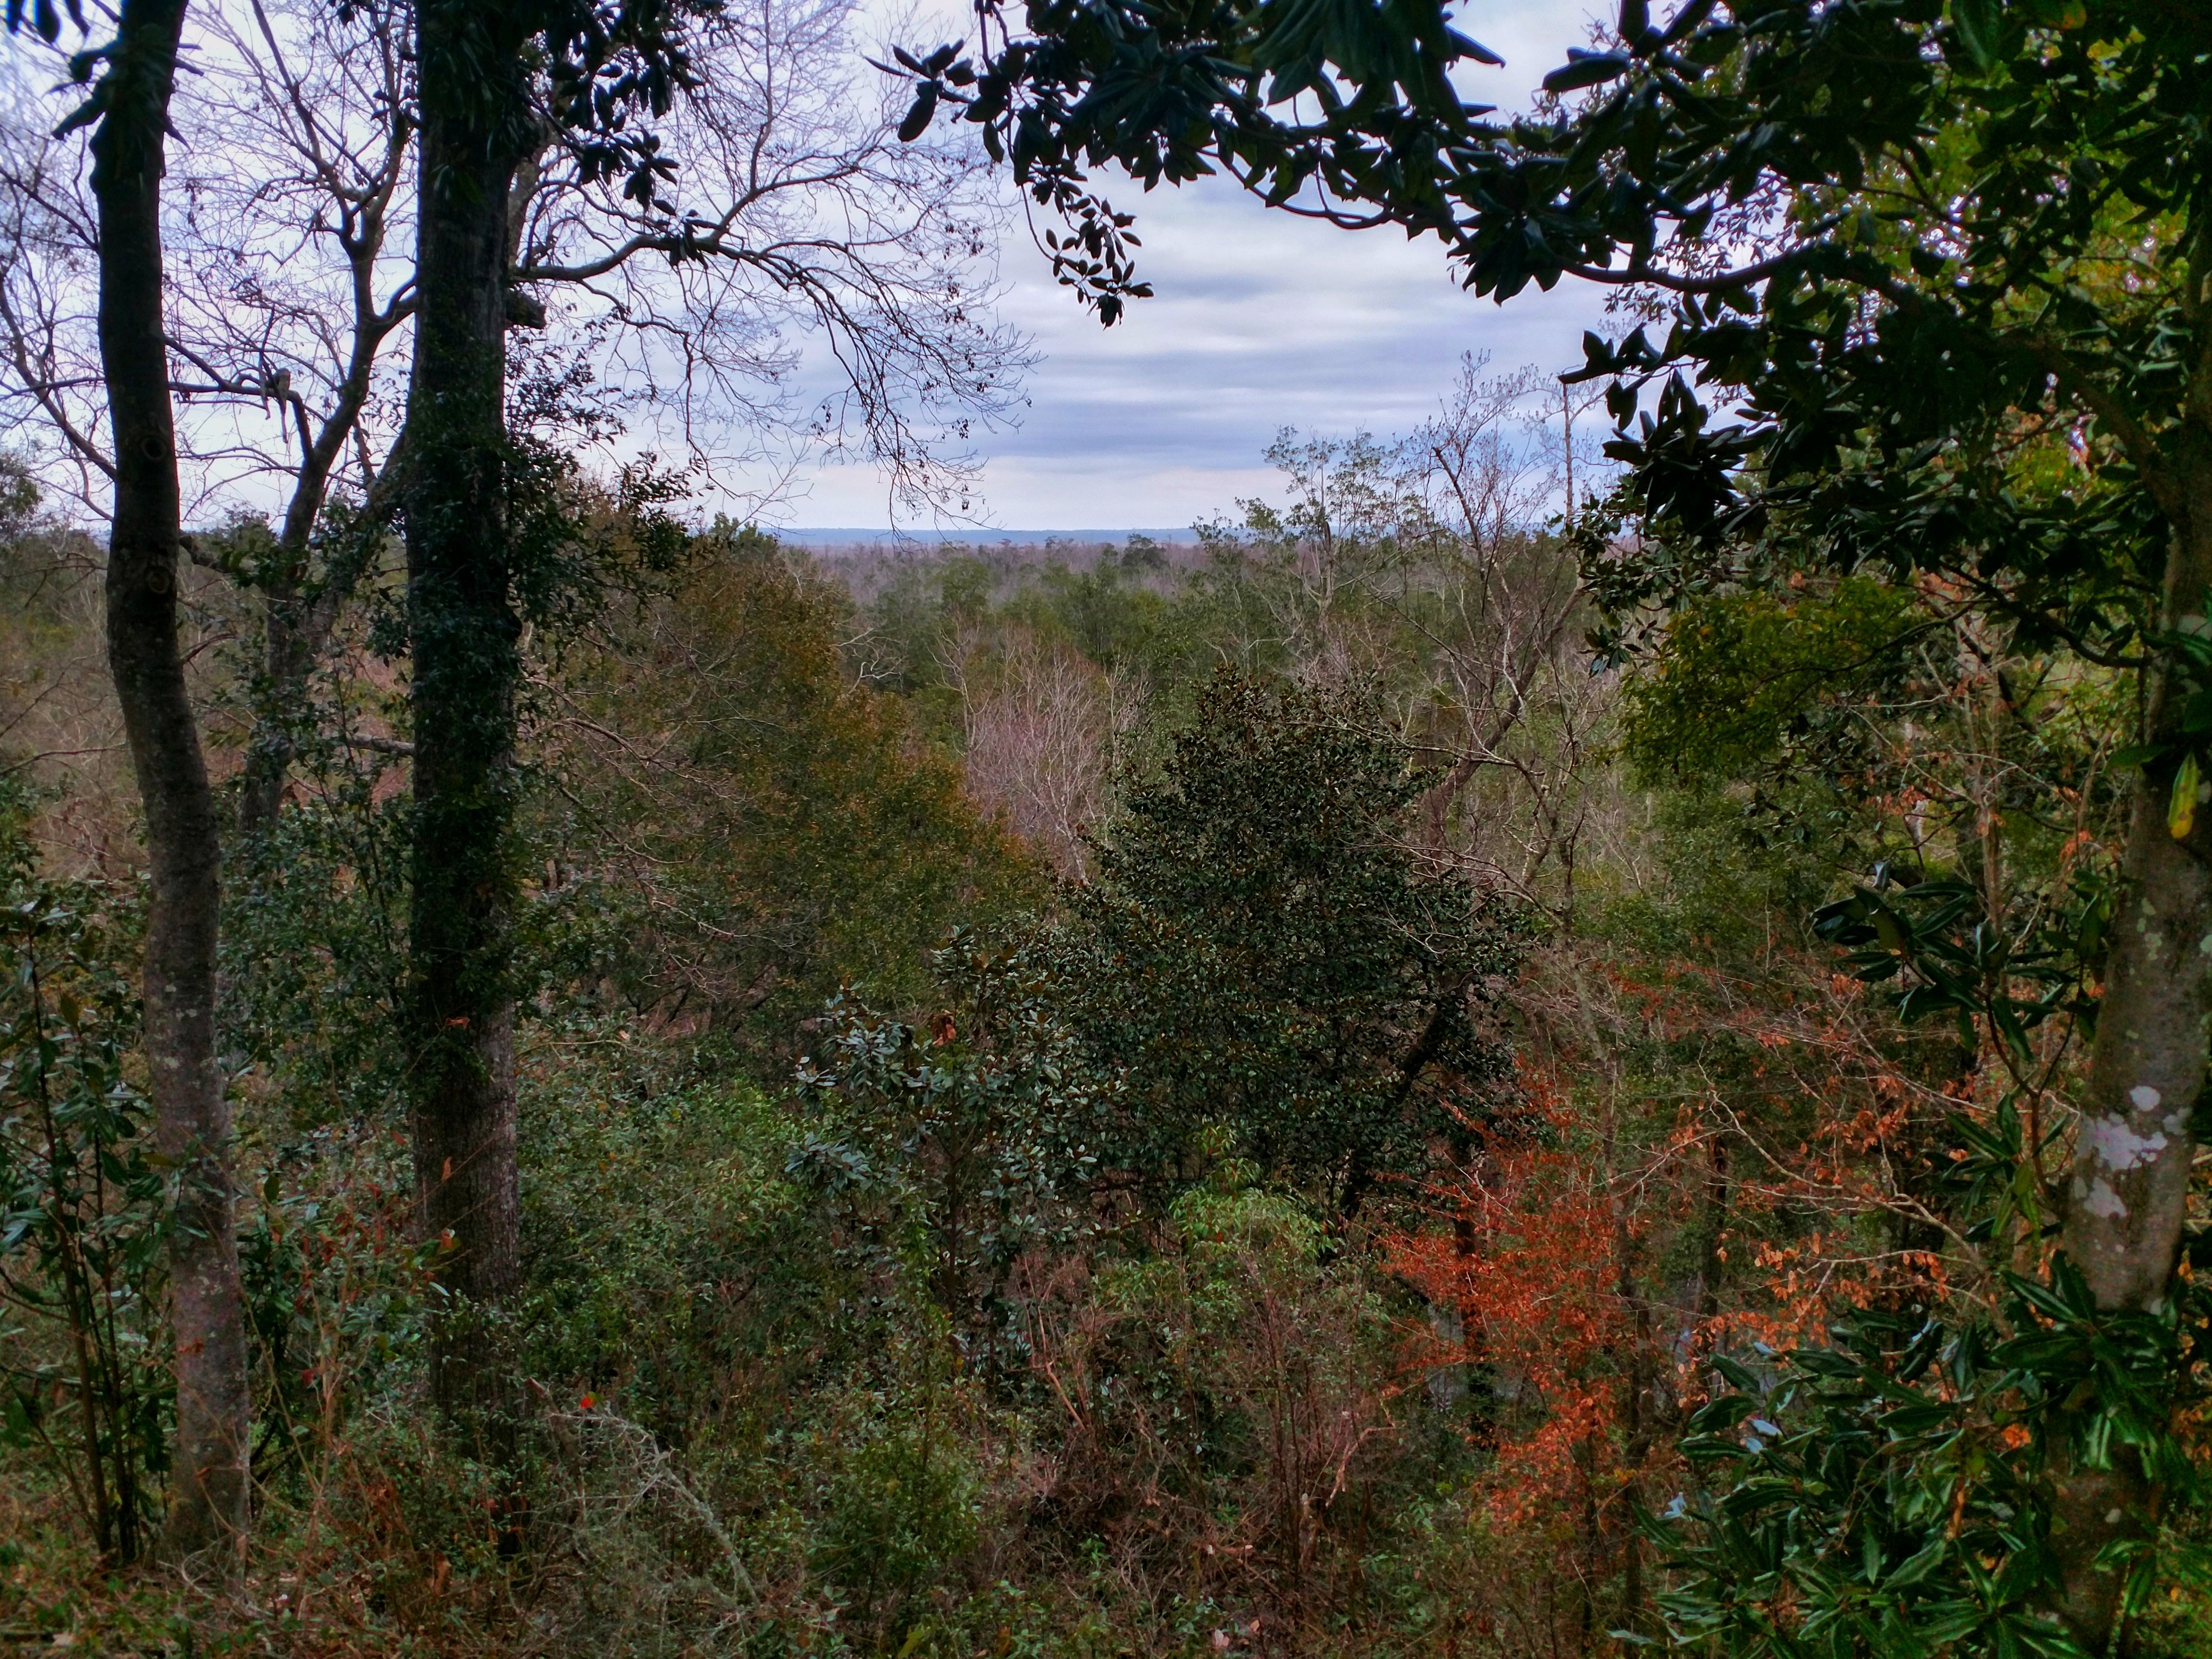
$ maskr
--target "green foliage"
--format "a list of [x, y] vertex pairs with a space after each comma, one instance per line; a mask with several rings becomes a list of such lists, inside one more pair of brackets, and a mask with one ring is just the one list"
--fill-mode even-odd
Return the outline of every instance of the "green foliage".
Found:
[[[1681, 6], [1663, 21], [1640, 0], [1621, 9], [1609, 51], [1576, 51], [1544, 83], [1563, 103], [1513, 120], [1464, 100], [1448, 76], [1458, 61], [1495, 62], [1432, 3], [1380, 12], [1230, 3], [1160, 13], [1136, 4], [1037, 11], [980, 61], [908, 60], [931, 104], [960, 107], [1036, 198], [1073, 217], [1075, 239], [1054, 245], [1060, 270], [1111, 321], [1134, 286], [1123, 227], [1085, 187], [1083, 169], [1112, 158], [1146, 184], [1193, 179], [1219, 162], [1272, 204], [1323, 188], [1328, 198], [1443, 242], [1476, 293], [1507, 297], [1570, 273], [1648, 285], [1674, 313], [1665, 341], [1590, 339], [1586, 374], [1622, 377], [1610, 399], [1641, 507], [1663, 532], [1705, 543], [1794, 519], [1828, 565], [1942, 571], [1978, 605], [2021, 622], [2035, 645], [2068, 638], [2120, 648], [2147, 623], [2194, 454], [2188, 380], [2197, 371], [2205, 124], [2201, 13], [2113, 0]], [[2087, 434], [2082, 475], [2059, 494], [2012, 489], [2014, 412], [2044, 410], [2048, 391]], [[1747, 411], [1743, 422], [1718, 422], [1690, 388], [1691, 374]], [[1637, 428], [1640, 386], [1660, 391]], [[1760, 256], [1734, 259], [1751, 231]]]
[[1164, 559], [1155, 547], [1148, 556], [1140, 550], [1133, 559], [1103, 555], [1086, 570], [1048, 566], [1037, 583], [1018, 596], [1006, 608], [1012, 617], [1041, 624], [1063, 634], [1087, 659], [1109, 673], [1133, 674], [1155, 685], [1189, 678], [1193, 658], [1203, 650], [1194, 627], [1195, 607], [1177, 592], [1163, 592], [1152, 584], [1164, 568]]
[[[1983, 6], [1779, 7], [1717, 17], [1705, 29], [1718, 53], [1675, 85], [1653, 43], [1630, 41], [1613, 65], [1617, 83], [1565, 127], [1589, 157], [1614, 153], [1648, 191], [1632, 216], [1675, 238], [1661, 264], [1697, 258], [1708, 226], [1771, 183], [1802, 191], [1768, 261], [1678, 289], [1675, 326], [1663, 343], [1590, 341], [1586, 374], [1622, 376], [1611, 396], [1642, 532], [1632, 556], [1590, 559], [1589, 573], [1616, 626], [1646, 603], [1672, 609], [1717, 582], [1774, 591], [1785, 578], [1872, 572], [1936, 597], [1940, 612], [1972, 618], [1972, 643], [2032, 656], [2065, 648], [2110, 670], [2182, 663], [2160, 601], [2170, 555], [2197, 559], [2178, 508], [2199, 449], [2184, 387], [2202, 358], [2189, 285], [2201, 279], [2203, 198], [2191, 185], [2203, 158], [2202, 18], [2192, 11], [2020, 1]], [[1684, 370], [1741, 395], [1745, 420], [1723, 423], [1690, 392]], [[2183, 758], [2179, 730], [2154, 732], [2162, 787]], [[2185, 698], [2141, 711], [2178, 726]], [[1656, 399], [1638, 422], [1638, 393], [1665, 380]]]
[[902, 564], [868, 599], [862, 612], [869, 628], [854, 653], [866, 674], [915, 701], [923, 718], [949, 731], [959, 711], [954, 681], [978, 658], [984, 666], [1024, 630], [1042, 640], [1064, 642], [1096, 667], [1153, 692], [1167, 692], [1206, 678], [1218, 640], [1218, 605], [1211, 593], [1180, 578], [1158, 545], [1138, 537], [1123, 550], [1103, 550], [1087, 562], [1073, 562], [1054, 549], [1041, 565], [1007, 566], [992, 556], [957, 547]]
[[814, 1558], [822, 1570], [848, 1595], [864, 1616], [890, 1614], [895, 1630], [917, 1595], [938, 1583], [975, 1545], [981, 1531], [981, 1487], [939, 1347], [926, 1334], [920, 1338], [893, 1336], [883, 1382], [824, 1401], [823, 1504]]
[[[1815, 913], [1815, 932], [1846, 951], [1840, 965], [1884, 992], [1901, 1019], [1955, 1022], [1958, 1052], [1970, 1068], [1985, 1042], [1999, 1089], [1992, 1109], [1954, 1111], [1942, 1130], [1941, 1175], [1920, 1200], [2002, 1294], [1929, 1306], [1880, 1303], [1840, 1317], [1822, 1346], [1714, 1362], [1730, 1389], [1697, 1412], [1681, 1447], [1701, 1474], [1656, 1531], [1678, 1577], [1658, 1603], [1678, 1644], [1749, 1656], [2083, 1655], [2080, 1639], [2057, 1620], [2063, 1492], [2123, 1469], [2162, 1490], [2164, 1531], [2117, 1532], [2099, 1560], [2124, 1580], [2123, 1603], [2140, 1651], [2160, 1651], [2142, 1620], [2157, 1590], [2204, 1583], [2208, 1564], [2197, 1535], [2208, 1494], [2195, 1430], [2205, 1407], [2212, 1315], [2196, 1266], [2209, 1252], [2202, 1230], [2185, 1241], [2190, 1267], [2153, 1311], [2100, 1311], [2072, 1261], [2047, 1249], [2060, 1203], [2045, 1167], [2064, 1128], [2046, 1093], [2098, 1013], [2097, 971], [2113, 907], [2110, 873], [2094, 864], [2057, 881], [2031, 869], [2021, 914], [1993, 917], [1987, 888], [1960, 877], [1877, 867], [1874, 879]], [[2043, 1261], [2045, 1273], [2007, 1270]]]
[[886, 1638], [894, 1651], [923, 1594], [956, 1571], [981, 1521], [972, 1381], [931, 1301], [933, 1262], [878, 1221], [900, 1206], [886, 1190], [910, 1179], [894, 1147], [878, 1176], [825, 1181], [820, 1114], [738, 1085], [696, 1080], [676, 1055], [609, 1021], [539, 1027], [523, 1066], [526, 1273], [523, 1362], [544, 1393], [549, 1437], [533, 1455], [533, 1505], [562, 1516], [594, 1573], [649, 1575], [651, 1596], [691, 1588], [690, 1605], [645, 1604], [592, 1594], [563, 1604], [565, 1635], [593, 1632], [606, 1651], [656, 1651], [653, 1620], [701, 1633], [730, 1618], [769, 1647], [851, 1624], [854, 1644]]
[[20, 539], [28, 529], [40, 504], [40, 495], [34, 479], [19, 458], [12, 455], [0, 455], [0, 542], [12, 543]]
[[1627, 714], [1624, 750], [1643, 776], [1732, 780], [1753, 775], [1784, 755], [1816, 722], [1846, 725], [1855, 706], [1897, 678], [1902, 644], [1922, 620], [1912, 596], [1865, 577], [1845, 578], [1826, 593], [1778, 595], [1758, 591], [1702, 596], [1676, 608], [1668, 617], [1663, 641], [1625, 689]]
[[899, 700], [848, 679], [839, 654], [840, 599], [757, 532], [725, 530], [703, 537], [674, 592], [613, 613], [563, 664], [544, 721], [541, 756], [556, 789], [536, 835], [554, 865], [542, 894], [548, 945], [568, 951], [568, 973], [607, 982], [629, 1006], [788, 1060], [797, 1025], [846, 982], [888, 1006], [905, 1006], [923, 994], [928, 955], [957, 919], [988, 920], [1034, 895], [1034, 878], [1018, 849], [962, 795], [957, 769], [917, 740]]
[[255, 1479], [270, 1497], [311, 1495], [344, 1438], [417, 1378], [434, 1296], [430, 1284], [440, 1247], [416, 1237], [404, 1141], [397, 1133], [374, 1120], [285, 1136], [266, 1156], [239, 1220], [239, 1251], [254, 1363]]
[[[611, 1022], [590, 1022], [540, 1037], [552, 1067], [526, 1063], [524, 1133], [526, 1364], [570, 1400], [587, 1392], [613, 1396], [631, 1416], [671, 1443], [684, 1444], [710, 1421], [738, 1444], [750, 1443], [745, 1411], [765, 1408], [805, 1373], [781, 1370], [779, 1353], [805, 1354], [808, 1331], [833, 1331], [839, 1306], [866, 1293], [835, 1264], [806, 1192], [782, 1174], [795, 1131], [774, 1104], [747, 1088], [690, 1081], [653, 1061]], [[815, 1358], [831, 1364], [848, 1351], [842, 1342]]]
[[222, 943], [225, 975], [231, 990], [221, 1011], [227, 1046], [252, 1065], [237, 1087], [265, 1105], [264, 1132], [277, 1138], [324, 1126], [389, 1121], [404, 1088], [404, 1038], [398, 1022], [404, 987], [404, 878], [410, 816], [405, 798], [391, 791], [386, 770], [317, 747], [304, 762], [316, 787], [309, 799], [282, 812], [259, 844], [239, 849], [239, 875], [227, 896]]
[[604, 433], [611, 428], [602, 396], [591, 381], [587, 366], [575, 362], [554, 376], [529, 374], [510, 394], [513, 452], [507, 460], [508, 558], [515, 610], [526, 623], [548, 633], [554, 651], [586, 629], [618, 595], [650, 595], [664, 589], [692, 555], [694, 538], [671, 512], [690, 493], [686, 475], [660, 471], [650, 457], [622, 466], [605, 487], [586, 476], [573, 447], [576, 434]]
[[2098, 1008], [2094, 977], [2114, 899], [2112, 883], [2093, 870], [2043, 916], [2041, 927], [2021, 938], [2008, 938], [1987, 918], [1984, 896], [1970, 883], [1954, 876], [1899, 882], [1886, 866], [1878, 868], [1874, 880], [1815, 913], [1814, 927], [1820, 937], [1849, 949], [1844, 963], [1862, 980], [1879, 983], [1894, 980], [1898, 1012], [1906, 1020], [1947, 1012], [1956, 1014], [1961, 1048], [1970, 1054], [1978, 1044], [1977, 1018], [1984, 1018], [2008, 1060], [2025, 1073], [2035, 1067], [2028, 1034], [2062, 1013], [2093, 1030]]
[[2179, 840], [2190, 836], [2201, 800], [2204, 759], [2212, 737], [2212, 642], [2194, 623], [2185, 620], [2182, 627], [2154, 637], [2168, 655], [2172, 679], [2167, 694], [2177, 714], [2166, 740], [2130, 745], [2113, 757], [2116, 767], [2131, 769], [2171, 760], [2175, 763], [2166, 814], [2169, 832]]
[[[1675, 1643], [1747, 1659], [1814, 1659], [1814, 1656], [2030, 1655], [2076, 1659], [2084, 1650], [2050, 1615], [2051, 1487], [2062, 1474], [2110, 1469], [2116, 1455], [2136, 1457], [2185, 1510], [2200, 1494], [2202, 1471], [2176, 1427], [2205, 1401], [2201, 1375], [2212, 1309], [2195, 1291], [2160, 1314], [2100, 1314], [2075, 1270], [2061, 1256], [2048, 1284], [2015, 1278], [2002, 1323], [1948, 1323], [1918, 1310], [1865, 1310], [1838, 1325], [1828, 1346], [1767, 1357], [1763, 1373], [1727, 1358], [1717, 1363], [1732, 1387], [1694, 1413], [1682, 1447], [1715, 1490], [1677, 1501], [1656, 1531], [1679, 1577], [1659, 1602]], [[2120, 1547], [2112, 1565], [2126, 1574], [2129, 1611], [2143, 1611], [2165, 1566], [2155, 1549]], [[2178, 1568], [2202, 1577], [2201, 1551], [2183, 1549]]]
[[91, 883], [54, 883], [38, 873], [22, 833], [28, 803], [20, 788], [0, 776], [0, 957], [8, 965], [0, 990], [0, 1445], [33, 1448], [63, 1474], [103, 1557], [128, 1564], [148, 1547], [158, 1510], [173, 1395], [166, 1362], [161, 1246], [169, 1194], [152, 1142], [151, 1109], [125, 1072], [139, 1024], [138, 999], [125, 974], [139, 921], [134, 906]]
[[1057, 989], [1035, 947], [994, 946], [963, 930], [934, 958], [939, 1007], [919, 1030], [839, 1000], [828, 1010], [814, 1054], [802, 1062], [797, 1081], [821, 1123], [793, 1153], [793, 1175], [858, 1206], [884, 1249], [907, 1247], [906, 1226], [919, 1224], [918, 1267], [945, 1316], [981, 1340], [985, 1361], [1006, 1334], [1008, 1273], [1025, 1252], [1068, 1244], [1083, 1232], [1081, 1205], [1097, 1166], [1088, 1140], [1105, 1115], [1114, 1081], [1091, 1070], [1059, 1013]]
[[1431, 1139], [1454, 1127], [1438, 1091], [1453, 1085], [1479, 1089], [1504, 1075], [1506, 1054], [1478, 1019], [1516, 961], [1517, 935], [1503, 910], [1457, 880], [1422, 875], [1400, 836], [1398, 818], [1425, 784], [1401, 744], [1376, 732], [1374, 711], [1358, 697], [1222, 676], [1205, 696], [1192, 725], [1174, 735], [1158, 780], [1136, 790], [1097, 844], [1096, 880], [1067, 894], [1060, 973], [1070, 989], [1069, 1016], [1093, 1066], [1127, 1073], [1120, 1108], [1098, 1150], [1102, 1161], [1147, 1183], [1189, 1180], [1203, 1172], [1208, 1130], [1225, 1127], [1231, 1154], [1346, 1209], [1356, 1206], [1378, 1179], [1420, 1167]]

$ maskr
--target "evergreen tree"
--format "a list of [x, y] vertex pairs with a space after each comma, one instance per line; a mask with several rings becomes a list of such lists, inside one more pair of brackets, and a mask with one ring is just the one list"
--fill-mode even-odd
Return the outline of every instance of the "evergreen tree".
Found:
[[1202, 697], [1194, 722], [1175, 736], [1158, 777], [1139, 787], [1097, 847], [1095, 881], [1073, 890], [1062, 948], [1074, 1024], [1095, 1066], [1126, 1069], [1127, 1094], [1101, 1147], [1102, 1162], [1152, 1184], [1190, 1179], [1224, 1132], [1230, 1152], [1350, 1213], [1386, 1175], [1419, 1169], [1433, 1143], [1456, 1132], [1447, 1101], [1503, 1078], [1509, 1056], [1486, 1023], [1493, 987], [1515, 966], [1516, 931], [1501, 910], [1455, 877], [1421, 870], [1397, 823], [1425, 782], [1359, 696], [1222, 675]]

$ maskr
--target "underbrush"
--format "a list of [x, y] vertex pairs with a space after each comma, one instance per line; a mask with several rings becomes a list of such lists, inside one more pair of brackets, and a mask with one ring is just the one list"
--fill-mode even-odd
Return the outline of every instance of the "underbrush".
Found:
[[692, 1057], [613, 1024], [543, 1030], [525, 1069], [526, 1293], [514, 1316], [520, 1370], [513, 1468], [475, 1462], [426, 1407], [418, 1340], [428, 1297], [425, 1258], [408, 1240], [398, 1143], [391, 1133], [306, 1133], [267, 1155], [244, 1234], [260, 1357], [260, 1504], [240, 1572], [101, 1574], [63, 1489], [17, 1453], [6, 1470], [0, 1626], [15, 1638], [114, 1652], [323, 1655], [1315, 1655], [1440, 1651], [1472, 1534], [1463, 1502], [1464, 1426], [1403, 1370], [1407, 1305], [1364, 1249], [1229, 1169], [1158, 1222], [1020, 1259], [986, 1329], [934, 1301], [926, 1240], [855, 1221], [849, 1198], [818, 1181], [801, 1150], [815, 1124], [799, 1103], [708, 1074]]

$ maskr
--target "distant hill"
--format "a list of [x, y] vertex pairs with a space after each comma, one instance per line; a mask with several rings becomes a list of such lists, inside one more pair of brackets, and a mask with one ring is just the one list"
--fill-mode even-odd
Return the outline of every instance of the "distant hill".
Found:
[[961, 544], [986, 548], [1008, 544], [1028, 547], [1055, 543], [1084, 547], [1121, 544], [1133, 536], [1146, 536], [1163, 545], [1193, 544], [1197, 539], [1190, 526], [1171, 528], [1014, 530], [981, 526], [940, 530], [890, 530], [880, 527], [775, 527], [771, 531], [779, 539], [791, 544], [815, 549], [878, 547], [887, 549], [906, 544], [926, 546]]

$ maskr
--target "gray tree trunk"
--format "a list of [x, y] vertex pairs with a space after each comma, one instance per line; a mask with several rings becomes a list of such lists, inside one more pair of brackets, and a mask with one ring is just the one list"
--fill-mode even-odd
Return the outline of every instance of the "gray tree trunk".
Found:
[[163, 262], [159, 216], [166, 132], [185, 0], [124, 0], [115, 52], [104, 77], [109, 101], [93, 137], [93, 186], [100, 216], [99, 336], [115, 455], [114, 512], [106, 592], [108, 655], [146, 818], [152, 885], [144, 979], [146, 1041], [159, 1145], [178, 1182], [169, 1243], [178, 1406], [172, 1498], [164, 1546], [173, 1553], [192, 1553], [243, 1532], [247, 1511], [249, 1377], [229, 1166], [231, 1122], [216, 1052], [216, 1016], [222, 855], [218, 821], [187, 687], [178, 630], [180, 503], [163, 316]]
[[[2160, 1311], [2173, 1291], [2195, 1151], [2196, 1118], [2207, 1074], [2208, 969], [2212, 955], [2212, 811], [2201, 811], [2185, 839], [2172, 835], [2168, 816], [2175, 772], [2187, 744], [2179, 729], [2179, 702], [2170, 677], [2152, 688], [2151, 736], [2169, 746], [2162, 764], [2145, 769], [2135, 793], [2089, 1079], [2069, 1187], [2062, 1243], [2103, 1310]], [[2118, 1623], [2123, 1576], [2099, 1569], [2095, 1557], [2108, 1544], [2154, 1532], [2160, 1497], [2131, 1453], [2119, 1449], [2109, 1470], [2071, 1467], [2061, 1473], [2051, 1539], [2062, 1568], [2061, 1614], [2092, 1652], [2109, 1645]], [[2186, 489], [2168, 572], [2162, 622], [2166, 629], [2200, 624], [2212, 571], [2212, 464], [2196, 489]]]

